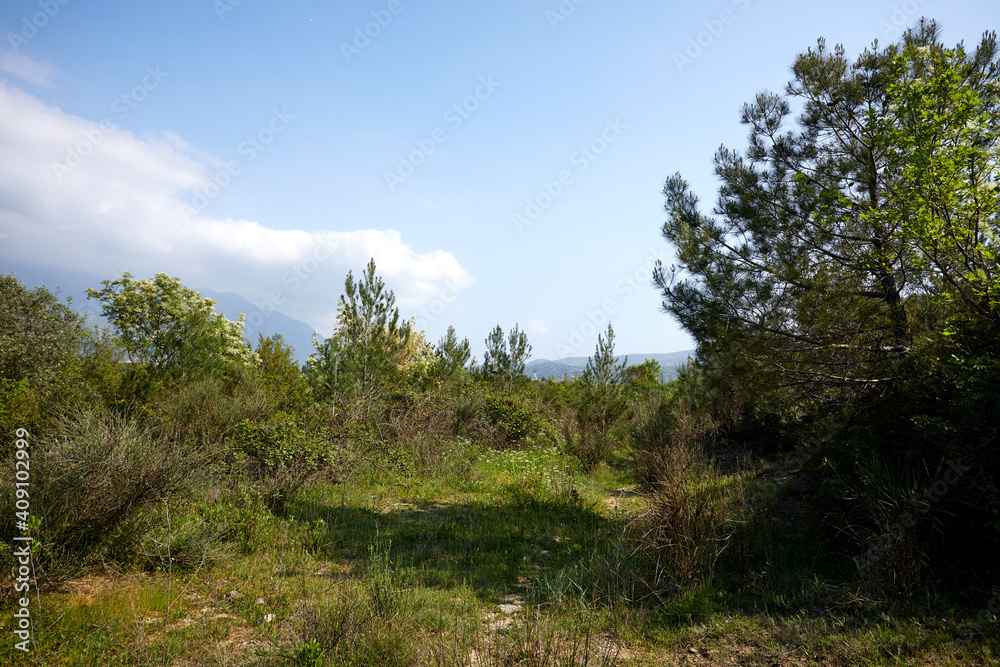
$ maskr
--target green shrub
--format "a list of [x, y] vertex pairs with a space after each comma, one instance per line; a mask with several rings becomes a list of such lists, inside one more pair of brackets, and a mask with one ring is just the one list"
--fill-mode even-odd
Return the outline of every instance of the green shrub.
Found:
[[245, 419], [238, 424], [227, 438], [227, 443], [233, 448], [260, 462], [270, 470], [288, 466], [297, 462], [315, 467], [329, 460], [331, 447], [325, 433], [307, 432], [293, 416], [279, 411], [264, 422], [255, 422]]
[[[69, 564], [78, 569], [104, 558], [121, 559], [136, 555], [143, 525], [147, 514], [161, 504], [184, 495], [203, 470], [204, 462], [194, 451], [164, 439], [134, 420], [94, 408], [85, 408], [72, 413], [62, 421], [56, 437], [31, 439], [31, 506], [40, 523], [36, 538], [41, 546], [40, 567], [51, 577], [72, 575], [70, 570], [59, 572], [57, 566]], [[3, 478], [3, 492], [0, 496], [13, 503], [13, 476]], [[7, 516], [14, 516], [10, 507], [4, 507]]]
[[529, 404], [523, 395], [514, 393], [508, 394], [500, 394], [491, 391], [486, 394], [484, 405], [485, 414], [490, 423], [498, 428], [503, 446], [513, 446], [524, 442], [527, 438], [539, 434], [543, 429], [543, 420], [537, 409]]
[[141, 536], [139, 549], [146, 566], [155, 571], [193, 570], [205, 565], [217, 562], [227, 557], [234, 537], [231, 527], [187, 504], [172, 508], [165, 503], [155, 517], [155, 523]]
[[280, 334], [266, 338], [260, 333], [257, 346], [251, 357], [251, 365], [259, 374], [268, 398], [270, 408], [275, 411], [299, 412], [308, 409], [311, 402], [311, 392], [308, 381], [294, 359], [292, 350], [284, 341]]
[[175, 442], [192, 442], [211, 454], [220, 454], [227, 435], [245, 420], [257, 420], [267, 414], [268, 397], [258, 378], [249, 370], [234, 368], [226, 379], [210, 377], [180, 385], [162, 394], [153, 407], [159, 427], [166, 437]]

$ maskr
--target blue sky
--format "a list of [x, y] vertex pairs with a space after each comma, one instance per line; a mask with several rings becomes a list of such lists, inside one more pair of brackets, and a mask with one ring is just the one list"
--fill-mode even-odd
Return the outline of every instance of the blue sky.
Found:
[[188, 286], [241, 293], [267, 314], [272, 307], [330, 334], [347, 269], [358, 273], [372, 256], [406, 316], [414, 316], [433, 342], [452, 324], [482, 358], [483, 340], [494, 325], [527, 329], [535, 358], [586, 356], [610, 316], [619, 353], [668, 352], [693, 347], [693, 341], [659, 308], [660, 296], [649, 282], [654, 259], [672, 260], [658, 233], [663, 219], [662, 183], [679, 170], [709, 205], [716, 198], [711, 159], [719, 145], [746, 146], [739, 108], [759, 91], [783, 89], [794, 57], [824, 37], [855, 55], [875, 39], [891, 43], [923, 14], [940, 21], [946, 43], [973, 42], [1000, 23], [996, 2], [920, 0], [823, 3], [745, 0], [687, 3], [591, 0], [511, 0], [501, 3], [383, 0], [347, 2], [235, 0], [179, 0], [163, 3], [68, 0], [5, 0], [0, 15], [0, 259], [32, 261], [115, 277], [126, 269], [142, 277], [161, 271], [180, 277]]

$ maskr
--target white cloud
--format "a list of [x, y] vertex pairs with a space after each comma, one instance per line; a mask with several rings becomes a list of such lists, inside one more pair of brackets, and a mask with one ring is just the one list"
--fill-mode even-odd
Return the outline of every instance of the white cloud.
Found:
[[279, 310], [328, 332], [334, 325], [336, 304], [348, 269], [358, 275], [369, 259], [374, 257], [379, 274], [396, 294], [403, 315], [424, 306], [450, 284], [463, 288], [472, 284], [472, 278], [449, 251], [439, 250], [421, 254], [408, 247], [397, 230], [385, 229], [307, 231], [274, 229], [250, 220], [217, 219], [198, 214], [184, 215], [182, 206], [191, 199], [193, 189], [207, 183], [213, 159], [173, 134], [140, 137], [107, 123], [102, 125], [67, 114], [0, 80], [0, 233], [7, 234], [0, 256], [113, 276], [125, 269], [143, 277], [162, 271], [179, 277], [188, 285], [239, 293], [256, 303], [274, 299]]
[[51, 79], [59, 72], [58, 68], [48, 64], [36, 61], [25, 55], [9, 51], [2, 51], [0, 55], [0, 71], [16, 77], [26, 82], [52, 88], [56, 86]]
[[537, 319], [531, 319], [528, 324], [528, 331], [535, 334], [543, 335], [549, 333], [547, 326], [543, 320], [535, 318]]

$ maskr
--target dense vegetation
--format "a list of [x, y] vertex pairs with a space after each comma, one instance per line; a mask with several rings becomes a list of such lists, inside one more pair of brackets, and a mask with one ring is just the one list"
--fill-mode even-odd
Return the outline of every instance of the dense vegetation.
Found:
[[[598, 664], [995, 664], [1000, 657], [1000, 499], [996, 407], [1000, 402], [1000, 277], [997, 266], [1000, 75], [996, 38], [988, 34], [974, 51], [943, 46], [934, 23], [920, 23], [896, 45], [867, 51], [854, 61], [822, 43], [798, 57], [785, 95], [760, 94], [743, 112], [752, 133], [746, 153], [722, 149], [715, 160], [722, 185], [713, 216], [702, 215], [680, 174], [667, 180], [665, 236], [678, 250], [679, 266], [656, 271], [666, 308], [698, 341], [698, 360], [665, 385], [655, 361], [632, 367], [616, 362], [612, 325], [600, 335], [582, 378], [566, 382], [532, 382], [522, 373], [532, 348], [520, 327], [488, 331], [482, 365], [452, 327], [435, 345], [402, 316], [373, 262], [345, 280], [336, 329], [300, 369], [280, 337], [244, 343], [242, 325], [215, 313], [213, 303], [163, 273], [145, 281], [126, 274], [89, 291], [112, 327], [91, 332], [57, 295], [0, 275], [0, 451], [12, 471], [17, 433], [30, 432], [34, 652], [43, 664], [573, 665]], [[0, 514], [15, 517], [15, 486], [11, 475], [0, 478]], [[1, 530], [3, 571], [14, 571], [12, 522]], [[13, 584], [4, 581], [2, 608], [14, 610]], [[20, 656], [7, 642], [0, 657]]]

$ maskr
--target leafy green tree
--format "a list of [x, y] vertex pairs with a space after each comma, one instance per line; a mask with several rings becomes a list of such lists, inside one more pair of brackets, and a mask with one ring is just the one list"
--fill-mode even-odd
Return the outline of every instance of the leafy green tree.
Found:
[[249, 347], [243, 337], [243, 317], [234, 322], [214, 310], [215, 301], [183, 286], [179, 279], [158, 272], [153, 279], [135, 280], [128, 271], [119, 279], [102, 281], [103, 290], [88, 289], [88, 297], [101, 302], [103, 315], [109, 320], [131, 363], [144, 366], [157, 379], [190, 379], [222, 374], [233, 364], [245, 365], [249, 360]]
[[400, 319], [393, 292], [385, 287], [384, 281], [375, 274], [376, 267], [373, 258], [368, 264], [359, 283], [349, 271], [345, 281], [345, 291], [338, 303], [338, 326], [331, 337], [322, 342], [314, 341], [317, 350], [308, 360], [308, 374], [319, 395], [326, 398], [341, 397], [360, 402], [364, 415], [369, 416], [372, 408], [400, 378], [402, 365], [411, 331], [410, 324]]
[[911, 244], [920, 292], [928, 295], [940, 312], [966, 312], [995, 326], [1000, 324], [1000, 263], [997, 256], [1000, 209], [1000, 173], [1000, 83], [995, 35], [988, 35], [972, 55], [960, 45], [951, 51], [935, 40], [910, 40], [888, 66], [892, 83], [886, 90], [887, 114], [869, 113], [877, 145], [884, 148], [888, 170], [896, 175], [887, 192], [885, 205], [868, 214], [882, 226], [901, 229]]
[[54, 405], [74, 391], [71, 377], [75, 372], [87, 339], [82, 318], [43, 286], [31, 290], [12, 274], [2, 274], [0, 278], [0, 427], [5, 435], [17, 428], [34, 429], [46, 422]]
[[[877, 392], [896, 381], [916, 339], [932, 330], [938, 317], [933, 308], [939, 285], [960, 274], [959, 284], [986, 286], [995, 274], [985, 268], [995, 247], [996, 218], [990, 198], [976, 200], [976, 194], [991, 192], [987, 179], [995, 167], [995, 115], [997, 72], [995, 38], [988, 34], [972, 56], [959, 49], [946, 56], [934, 22], [923, 22], [905, 33], [900, 44], [866, 50], [852, 63], [841, 46], [830, 51], [823, 40], [796, 58], [785, 96], [763, 93], [744, 107], [742, 120], [750, 129], [750, 143], [744, 154], [722, 147], [716, 155], [716, 173], [722, 182], [713, 217], [701, 214], [697, 199], [679, 174], [667, 179], [664, 189], [668, 219], [662, 233], [676, 248], [680, 267], [656, 269], [655, 278], [664, 296], [663, 305], [698, 341], [700, 359], [717, 359], [761, 388], [783, 387], [802, 396], [843, 400], [863, 389]], [[931, 99], [918, 71], [929, 71], [916, 56], [953, 62]], [[959, 202], [964, 202], [948, 242], [941, 241], [939, 220]], [[959, 178], [978, 185], [945, 196], [925, 169], [941, 171], [951, 193]], [[952, 269], [964, 251], [976, 249], [975, 271]], [[977, 220], [982, 234], [965, 233]], [[802, 111], [792, 127], [793, 105]]]
[[301, 411], [307, 408], [311, 399], [310, 388], [305, 376], [295, 361], [292, 349], [286, 344], [279, 333], [270, 338], [259, 334], [258, 343], [250, 359], [251, 366], [259, 372], [272, 409], [280, 411]]
[[645, 396], [661, 390], [663, 386], [661, 365], [656, 359], [647, 359], [643, 363], [626, 368], [624, 372], [624, 380], [626, 385], [632, 393]]
[[487, 347], [482, 368], [483, 373], [509, 385], [513, 385], [524, 373], [525, 362], [530, 358], [531, 347], [524, 332], [520, 331], [516, 323], [505, 340], [502, 329], [499, 323], [490, 333], [485, 341]]
[[12, 274], [2, 274], [0, 278], [0, 378], [9, 383], [30, 379], [43, 383], [51, 382], [72, 365], [82, 350], [85, 338], [83, 319], [43, 286], [30, 290]]

